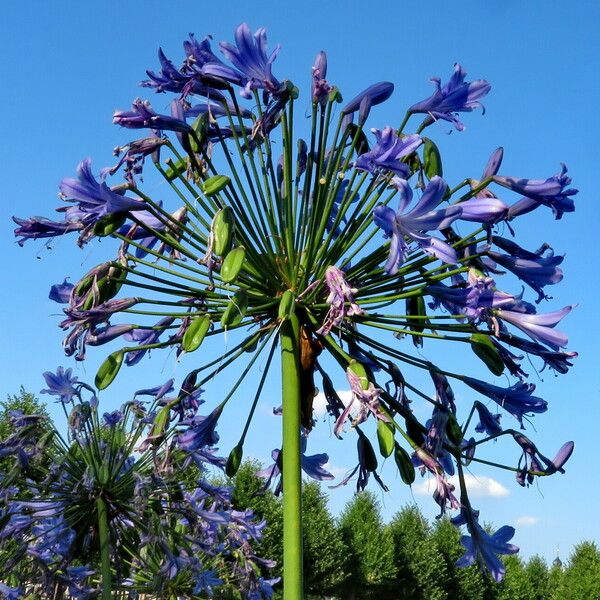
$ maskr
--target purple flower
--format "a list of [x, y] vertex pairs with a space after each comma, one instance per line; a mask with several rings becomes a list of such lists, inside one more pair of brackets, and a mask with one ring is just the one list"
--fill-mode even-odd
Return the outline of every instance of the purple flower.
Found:
[[566, 175], [567, 167], [562, 164], [560, 173], [544, 180], [538, 180], [501, 176], [495, 176], [494, 181], [500, 185], [525, 196], [520, 200], [510, 207], [508, 215], [511, 218], [530, 212], [542, 204], [551, 208], [556, 219], [560, 219], [565, 212], [573, 212], [575, 208], [572, 196], [578, 193], [577, 189], [569, 188], [565, 189], [571, 182], [571, 178]]
[[507, 388], [497, 386], [472, 378], [464, 376], [461, 380], [473, 389], [495, 401], [501, 407], [518, 419], [519, 422], [522, 426], [523, 416], [532, 413], [544, 413], [547, 409], [547, 402], [541, 398], [532, 395], [536, 385], [519, 382]]
[[365, 421], [371, 412], [378, 419], [388, 422], [389, 418], [382, 412], [379, 402], [379, 397], [381, 393], [381, 389], [375, 387], [371, 381], [368, 382], [365, 390], [364, 387], [364, 378], [356, 374], [350, 366], [346, 370], [346, 374], [352, 394], [351, 399], [337, 420], [334, 427], [334, 434], [339, 437], [345, 423], [355, 402], [358, 404], [358, 411], [352, 422], [353, 427]]
[[117, 325], [109, 325], [91, 330], [87, 331], [84, 341], [86, 345], [95, 346], [100, 346], [126, 334], [136, 329], [138, 327], [133, 324], [121, 324]]
[[171, 317], [164, 317], [152, 328], [139, 328], [125, 334], [124, 338], [129, 341], [133, 341], [138, 342], [140, 349], [128, 353], [125, 362], [128, 366], [136, 365], [149, 350], [143, 346], [152, 345], [158, 342], [161, 335], [175, 320]]
[[373, 214], [376, 225], [383, 229], [386, 236], [391, 237], [390, 254], [385, 266], [385, 272], [389, 275], [395, 275], [405, 260], [410, 249], [405, 240], [406, 237], [418, 244], [424, 251], [447, 263], [456, 263], [457, 258], [456, 251], [445, 242], [434, 237], [425, 235], [427, 231], [444, 229], [460, 216], [462, 209], [457, 205], [436, 210], [446, 191], [448, 184], [441, 178], [435, 175], [428, 184], [421, 198], [409, 212], [403, 213], [412, 200], [413, 193], [407, 181], [395, 176], [391, 181], [391, 185], [400, 191], [400, 200], [397, 212], [385, 205], [380, 205], [375, 208]]
[[280, 49], [279, 44], [268, 57], [267, 52], [267, 45], [266, 32], [265, 28], [260, 28], [252, 35], [247, 24], [243, 22], [236, 30], [234, 35], [235, 45], [225, 42], [219, 44], [221, 51], [234, 66], [235, 70], [219, 62], [208, 62], [203, 66], [201, 71], [203, 75], [231, 82], [242, 86], [241, 95], [246, 98], [252, 98], [252, 90], [261, 89], [270, 94], [276, 94], [282, 86], [272, 73], [272, 65]]
[[0, 593], [5, 600], [20, 600], [23, 596], [24, 592], [23, 588], [19, 587], [11, 587], [5, 584], [0, 582]]
[[504, 152], [503, 147], [499, 147], [495, 150], [494, 150], [490, 156], [482, 174], [481, 179], [483, 180], [496, 175], [501, 165], [503, 158], [503, 154]]
[[48, 298], [58, 303], [65, 304], [69, 303], [70, 299], [71, 293], [74, 287], [74, 285], [68, 282], [66, 277], [62, 284], [55, 284], [51, 286]]
[[77, 170], [77, 178], [66, 178], [61, 181], [60, 188], [60, 194], [63, 199], [77, 204], [64, 209], [68, 221], [79, 221], [84, 227], [79, 239], [80, 245], [86, 242], [93, 234], [93, 228], [97, 221], [107, 215], [145, 209], [145, 203], [141, 200], [130, 198], [115, 192], [103, 181], [98, 182], [91, 171], [91, 160], [88, 158], [79, 163]]
[[60, 401], [64, 404], [72, 402], [74, 396], [78, 394], [78, 390], [75, 386], [79, 378], [71, 376], [72, 371], [71, 367], [65, 370], [62, 366], [58, 366], [56, 373], [48, 372], [42, 373], [48, 387], [47, 389], [41, 390], [41, 393], [45, 393], [58, 396]]
[[[333, 328], [341, 325], [345, 317], [364, 314], [364, 312], [354, 300], [354, 296], [359, 290], [350, 286], [346, 281], [344, 273], [337, 266], [329, 266], [325, 273], [325, 281], [329, 290], [329, 294], [326, 300], [330, 307], [326, 316], [323, 324], [317, 331], [317, 333], [324, 336], [328, 335]], [[350, 305], [348, 308], [346, 304]]]
[[123, 420], [123, 414], [120, 410], [116, 410], [110, 413], [106, 412], [103, 415], [103, 419], [106, 425], [113, 429], [116, 425]]
[[[538, 343], [501, 332], [500, 339], [507, 342], [516, 347], [524, 351], [539, 357], [544, 361], [545, 365], [561, 374], [565, 374], [572, 365], [570, 361], [578, 356], [578, 352], [552, 351]], [[503, 358], [505, 364], [508, 362]]]
[[564, 473], [563, 467], [570, 457], [574, 449], [574, 442], [570, 441], [564, 444], [559, 450], [554, 458], [549, 463], [544, 471], [549, 474], [559, 471], [558, 472]]
[[441, 512], [440, 516], [444, 514], [447, 508], [455, 509], [460, 508], [461, 504], [454, 494], [455, 486], [446, 479], [445, 471], [438, 459], [435, 458], [423, 448], [417, 448], [413, 456], [413, 462], [420, 466], [422, 475], [427, 471], [435, 477], [436, 481], [436, 489], [434, 490], [433, 497], [435, 501], [440, 507]]
[[27, 219], [23, 219], [13, 216], [12, 219], [18, 226], [14, 231], [15, 236], [22, 236], [17, 242], [22, 247], [26, 240], [55, 237], [75, 231], [79, 231], [84, 228], [83, 223], [77, 220], [71, 220], [55, 221], [42, 217], [34, 217]]
[[356, 160], [355, 167], [360, 170], [364, 170], [373, 173], [380, 171], [386, 172], [390, 171], [403, 178], [407, 178], [410, 174], [410, 169], [409, 165], [401, 161], [403, 157], [407, 156], [416, 150], [423, 141], [418, 135], [409, 135], [402, 137], [398, 136], [392, 127], [385, 127], [382, 131], [378, 129], [372, 129], [377, 141], [374, 147], [368, 152], [360, 155]]
[[508, 214], [509, 208], [503, 201], [491, 195], [479, 196], [465, 201], [458, 204], [462, 210], [460, 220], [489, 224], [495, 223], [505, 218]]
[[301, 435], [301, 467], [304, 472], [313, 479], [321, 481], [334, 479], [334, 476], [324, 468], [324, 465], [328, 463], [329, 458], [326, 452], [308, 456], [306, 455], [307, 441], [307, 435]]
[[151, 136], [130, 142], [124, 146], [116, 147], [112, 153], [116, 156], [122, 156], [117, 164], [108, 171], [111, 176], [124, 164], [125, 165], [124, 172], [125, 179], [133, 184], [134, 180], [132, 176], [141, 174], [143, 169], [144, 159], [151, 154], [154, 161], [158, 163], [160, 152], [160, 147], [166, 143], [166, 139], [153, 133]]
[[240, 109], [238, 108], [230, 102], [224, 103], [226, 102], [217, 103], [208, 101], [206, 102], [198, 103], [185, 110], [184, 113], [186, 118], [195, 118], [202, 115], [206, 115], [212, 118], [214, 118], [231, 115], [238, 115], [244, 118], [252, 118], [252, 112], [246, 109]]
[[188, 133], [193, 130], [185, 121], [171, 116], [157, 114], [152, 108], [149, 102], [139, 99], [133, 101], [132, 111], [116, 111], [113, 116], [113, 123], [127, 128], [134, 129], [148, 128], [148, 129], [172, 131], [180, 133]]
[[483, 403], [476, 401], [473, 406], [477, 411], [479, 415], [479, 421], [474, 430], [479, 433], [485, 432], [488, 436], [492, 436], [497, 435], [502, 432], [502, 428], [500, 425], [500, 420], [502, 415], [498, 414], [493, 415]]
[[321, 51], [316, 56], [312, 69], [312, 86], [311, 90], [313, 102], [318, 102], [323, 106], [326, 104], [329, 94], [333, 89], [326, 79], [327, 71], [327, 57], [325, 52]]
[[538, 293], [538, 303], [546, 297], [543, 290], [543, 286], [556, 284], [562, 280], [564, 272], [558, 267], [563, 261], [565, 256], [555, 256], [553, 251], [546, 243], [535, 252], [528, 252], [513, 242], [502, 237], [494, 236], [492, 241], [509, 254], [503, 254], [490, 250], [485, 253], [496, 263], [509, 270]]
[[465, 554], [456, 562], [456, 566], [463, 567], [469, 566], [477, 562], [490, 573], [494, 580], [499, 582], [503, 579], [505, 572], [505, 567], [497, 555], [515, 554], [519, 551], [519, 547], [508, 543], [514, 535], [515, 531], [513, 527], [503, 526], [491, 535], [482, 528], [476, 520], [468, 519], [467, 524], [470, 536], [462, 536], [460, 541], [465, 549]]
[[496, 310], [498, 318], [513, 325], [521, 330], [534, 340], [545, 344], [554, 350], [558, 351], [560, 347], [566, 346], [568, 342], [567, 336], [563, 333], [554, 329], [563, 317], [571, 312], [575, 305], [571, 305], [559, 310], [544, 314], [532, 314], [500, 309]]
[[453, 123], [457, 130], [462, 131], [464, 126], [455, 113], [462, 112], [469, 112], [483, 105], [478, 101], [490, 91], [491, 86], [486, 80], [477, 80], [469, 83], [465, 81], [466, 73], [458, 63], [454, 66], [454, 73], [446, 85], [442, 87], [440, 78], [432, 78], [437, 90], [429, 98], [415, 104], [409, 108], [409, 113], [424, 113], [430, 116], [424, 122], [428, 124], [438, 119], [442, 119]]
[[341, 115], [347, 116], [351, 123], [354, 112], [359, 111], [359, 126], [364, 125], [372, 107], [384, 102], [390, 97], [394, 90], [394, 84], [389, 82], [380, 82], [370, 86], [355, 97], [341, 110]]
[[183, 425], [189, 425], [188, 429], [177, 436], [177, 442], [179, 447], [184, 451], [191, 452], [209, 446], [215, 445], [218, 441], [219, 437], [215, 430], [219, 418], [222, 412], [223, 407], [219, 405], [213, 412], [206, 416], [200, 416], [185, 420], [180, 423]]

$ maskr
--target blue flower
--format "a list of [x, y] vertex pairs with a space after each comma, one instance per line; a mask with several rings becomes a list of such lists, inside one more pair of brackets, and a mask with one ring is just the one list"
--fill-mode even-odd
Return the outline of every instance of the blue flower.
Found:
[[541, 398], [532, 395], [536, 385], [519, 382], [507, 388], [504, 388], [469, 377], [465, 376], [462, 381], [475, 390], [493, 400], [500, 406], [517, 418], [522, 425], [523, 416], [530, 413], [544, 413], [547, 409], [547, 402]]
[[403, 213], [412, 200], [413, 193], [407, 181], [394, 176], [390, 184], [400, 192], [400, 200], [397, 212], [385, 205], [380, 205], [376, 207], [373, 214], [375, 222], [391, 238], [389, 258], [385, 266], [385, 272], [390, 275], [395, 275], [405, 260], [410, 248], [404, 239], [406, 237], [418, 244], [423, 250], [448, 263], [455, 263], [457, 259], [456, 251], [445, 242], [434, 237], [426, 235], [426, 231], [444, 229], [460, 216], [462, 211], [458, 205], [437, 209], [447, 189], [447, 183], [441, 178], [435, 175], [428, 184], [420, 200], [409, 212]]
[[505, 567], [497, 555], [505, 555], [514, 554], [519, 551], [519, 547], [508, 543], [514, 535], [515, 531], [513, 527], [503, 526], [490, 536], [475, 520], [467, 520], [470, 536], [462, 536], [460, 541], [465, 549], [465, 554], [456, 562], [456, 566], [463, 567], [469, 566], [477, 562], [490, 573], [494, 580], [499, 582], [503, 579], [505, 572]]
[[252, 90], [263, 89], [266, 93], [275, 94], [280, 90], [282, 84], [272, 75], [272, 65], [280, 49], [279, 44], [268, 57], [266, 49], [267, 45], [266, 32], [265, 28], [260, 28], [252, 35], [247, 24], [243, 22], [235, 31], [235, 45], [225, 42], [219, 44], [222, 52], [238, 71], [219, 62], [208, 62], [202, 68], [202, 74], [243, 86], [241, 95], [246, 98], [252, 98]]
[[66, 277], [62, 284], [56, 284], [52, 285], [48, 297], [52, 300], [58, 303], [65, 304], [69, 303], [70, 299], [71, 293], [74, 287], [74, 285], [68, 282]]
[[61, 366], [58, 366], [56, 374], [49, 372], [42, 373], [48, 387], [47, 389], [41, 390], [41, 393], [45, 393], [58, 396], [63, 405], [73, 401], [73, 397], [78, 394], [78, 390], [74, 384], [78, 382], [78, 377], [72, 377], [72, 368], [65, 369]]
[[218, 443], [219, 437], [215, 429], [222, 411], [222, 406], [218, 406], [213, 412], [206, 416], [200, 416], [185, 420], [180, 423], [183, 425], [190, 425], [187, 430], [177, 436], [177, 442], [179, 447], [189, 453], [207, 446], [212, 446]]
[[497, 316], [502, 320], [511, 324], [520, 329], [533, 339], [542, 343], [557, 351], [562, 347], [566, 346], [568, 342], [567, 336], [563, 333], [553, 328], [562, 320], [562, 318], [571, 312], [575, 305], [571, 305], [559, 310], [544, 314], [533, 314], [501, 309], [495, 311]]
[[428, 124], [439, 119], [445, 120], [453, 123], [457, 130], [462, 131], [464, 126], [455, 113], [462, 112], [469, 112], [479, 107], [484, 108], [478, 100], [490, 92], [491, 86], [486, 80], [478, 80], [471, 82], [465, 82], [466, 73], [458, 63], [454, 66], [454, 73], [446, 85], [442, 87], [440, 78], [432, 78], [437, 90], [428, 98], [409, 107], [409, 113], [424, 113], [429, 115], [424, 122]]
[[508, 215], [511, 218], [530, 212], [542, 204], [551, 208], [556, 220], [561, 219], [564, 212], [573, 212], [575, 208], [572, 196], [578, 193], [577, 189], [569, 188], [565, 189], [571, 182], [571, 178], [566, 175], [567, 167], [562, 163], [561, 170], [558, 174], [544, 180], [538, 180], [501, 176], [495, 176], [494, 181], [500, 185], [526, 196], [510, 207]]
[[416, 150], [422, 142], [421, 138], [417, 135], [409, 135], [402, 137], [398, 136], [391, 127], [385, 127], [382, 131], [378, 129], [371, 129], [378, 141], [369, 152], [360, 155], [357, 159], [355, 165], [357, 169], [363, 170], [373, 173], [380, 171], [390, 171], [403, 178], [407, 178], [410, 174], [410, 167], [400, 159], [407, 156]]
[[71, 220], [55, 221], [42, 217], [35, 217], [24, 219], [12, 216], [12, 220], [19, 226], [14, 231], [14, 235], [22, 237], [16, 241], [22, 247], [26, 240], [55, 237], [75, 231], [81, 231], [84, 227], [83, 223], [78, 220]]
[[492, 436], [497, 435], [502, 432], [502, 428], [500, 425], [501, 414], [497, 414], [493, 415], [484, 404], [476, 400], [473, 407], [478, 411], [480, 422], [475, 426], [475, 431], [479, 433], [485, 432], [488, 436]]
[[385, 101], [390, 97], [394, 90], [394, 84], [390, 82], [380, 82], [370, 86], [355, 97], [342, 109], [341, 114], [347, 117], [348, 122], [352, 122], [353, 112], [359, 111], [359, 126], [364, 125], [372, 107]]
[[151, 107], [149, 102], [139, 99], [133, 101], [132, 111], [116, 111], [113, 116], [113, 123], [127, 128], [136, 129], [145, 128], [157, 130], [164, 130], [182, 133], [188, 133], [193, 130], [185, 121], [171, 116], [157, 114]]

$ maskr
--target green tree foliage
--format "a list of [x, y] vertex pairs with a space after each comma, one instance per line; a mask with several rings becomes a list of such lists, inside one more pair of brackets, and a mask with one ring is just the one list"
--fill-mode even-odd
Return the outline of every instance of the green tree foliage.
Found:
[[533, 590], [532, 600], [545, 600], [550, 597], [550, 577], [547, 565], [542, 557], [535, 555], [530, 558], [525, 567], [525, 576], [531, 583]]
[[517, 555], [511, 555], [502, 558], [506, 568], [506, 574], [504, 580], [497, 586], [498, 594], [497, 596], [498, 600], [533, 600], [535, 593], [532, 583], [528, 578], [526, 572], [523, 562]]
[[394, 582], [396, 571], [393, 539], [389, 528], [384, 527], [380, 512], [380, 506], [372, 492], [360, 492], [346, 506], [340, 518], [340, 527], [343, 539], [348, 547], [349, 569], [351, 574], [347, 584], [350, 596], [360, 598], [369, 596], [366, 592], [367, 587], [377, 595], [382, 588], [389, 588]]
[[[49, 417], [45, 404], [38, 399], [33, 393], [26, 391], [22, 385], [18, 394], [8, 394], [6, 401], [0, 401], [0, 441], [6, 440], [13, 432], [13, 427], [10, 421], [10, 415], [12, 411], [22, 411], [23, 414], [31, 415], [35, 414], [42, 415], [48, 419]], [[10, 457], [0, 459], [0, 474], [6, 474], [12, 467], [14, 460]], [[43, 421], [38, 424], [40, 437], [49, 430], [49, 421]]]
[[491, 600], [495, 598], [495, 586], [488, 577], [484, 575], [476, 565], [465, 568], [459, 568], [455, 566], [456, 561], [464, 554], [464, 548], [460, 542], [461, 532], [446, 518], [437, 520], [431, 534], [431, 541], [435, 546], [442, 557], [445, 565], [446, 576], [442, 585], [450, 599], [479, 600]]
[[348, 549], [335, 525], [334, 521], [327, 508], [327, 498], [317, 482], [304, 483], [302, 500], [304, 560], [304, 582], [307, 592], [311, 593], [328, 595], [332, 593], [345, 582], [348, 576], [346, 570]]
[[556, 597], [567, 598], [570, 600], [590, 600], [600, 598], [600, 552], [595, 543], [586, 541], [581, 543], [576, 546], [569, 560], [568, 565], [564, 572], [561, 583], [557, 591]]

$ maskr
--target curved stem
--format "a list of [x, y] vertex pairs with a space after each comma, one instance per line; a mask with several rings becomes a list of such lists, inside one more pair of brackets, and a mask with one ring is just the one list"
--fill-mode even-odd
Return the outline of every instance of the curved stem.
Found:
[[283, 415], [283, 449], [282, 458], [283, 496], [283, 568], [284, 600], [303, 600], [302, 561], [301, 462], [300, 430], [301, 420], [300, 413], [299, 324], [297, 316], [294, 312], [288, 321], [282, 322], [281, 337], [282, 391]]

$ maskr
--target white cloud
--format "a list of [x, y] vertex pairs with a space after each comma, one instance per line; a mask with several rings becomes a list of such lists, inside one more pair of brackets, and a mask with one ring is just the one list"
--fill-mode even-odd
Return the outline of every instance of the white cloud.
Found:
[[[323, 392], [319, 392], [315, 397], [313, 401], [313, 410], [315, 418], [319, 418], [325, 415], [326, 409], [327, 401]], [[352, 392], [349, 390], [336, 390], [337, 395], [346, 407], [350, 401], [352, 397]], [[354, 409], [354, 408], [358, 409], [358, 405], [351, 410], [351, 415]]]
[[540, 519], [537, 517], [524, 515], [519, 517], [515, 520], [515, 525], [520, 527], [525, 526], [532, 526], [536, 525], [539, 521]]
[[[487, 476], [476, 476], [469, 474], [465, 474], [465, 480], [470, 496], [475, 498], [490, 497], [504, 497], [509, 495], [510, 491], [497, 481]], [[431, 477], [413, 486], [414, 493], [418, 495], [431, 495], [435, 489], [435, 478]], [[448, 479], [459, 490], [458, 479], [456, 476]]]

